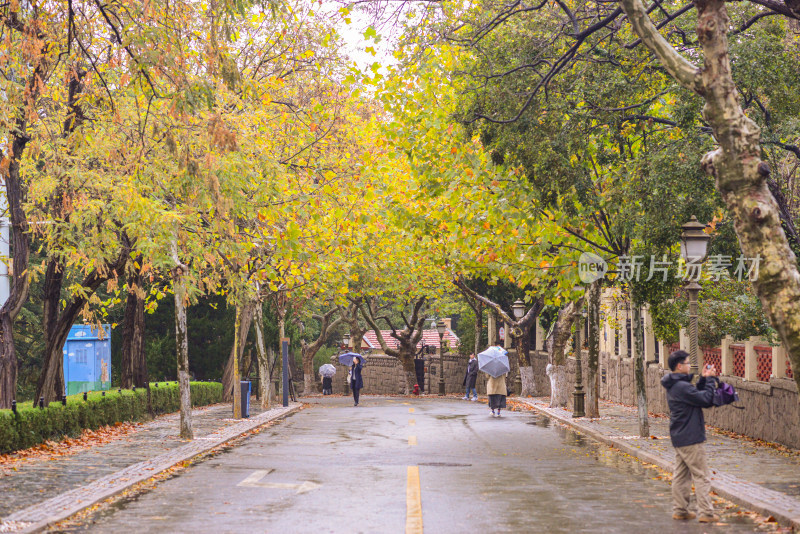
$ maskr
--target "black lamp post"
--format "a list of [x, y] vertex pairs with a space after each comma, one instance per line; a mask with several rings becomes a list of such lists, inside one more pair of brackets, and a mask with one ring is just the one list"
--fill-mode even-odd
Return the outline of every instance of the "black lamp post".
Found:
[[576, 324], [575, 342], [576, 346], [575, 351], [576, 372], [575, 374], [576, 380], [574, 394], [573, 418], [585, 417], [585, 394], [582, 381], [582, 351], [583, 339], [582, 341], [584, 312], [582, 305], [580, 310], [577, 315]]
[[699, 268], [693, 277], [688, 266], [700, 265], [705, 259], [710, 236], [704, 231], [706, 226], [698, 221], [693, 214], [689, 221], [682, 226], [681, 241], [681, 254], [687, 265], [686, 286], [689, 296], [690, 360], [690, 372], [696, 376], [698, 372], [698, 358], [699, 354], [698, 341], [698, 296], [702, 287], [698, 282]]
[[[517, 372], [514, 379], [514, 387], [517, 394], [521, 397], [522, 390], [521, 371], [521, 355], [524, 348], [522, 329], [518, 326], [514, 326], [514, 331], [515, 343], [516, 343]], [[525, 314], [526, 307], [523, 301], [518, 298], [512, 305], [512, 309], [515, 319], [519, 322]]]
[[443, 337], [446, 330], [446, 326], [443, 320], [439, 319], [436, 323], [436, 328], [439, 335], [439, 358], [440, 362], [439, 383], [439, 395], [444, 397], [445, 393], [445, 380], [444, 373], [443, 350]]

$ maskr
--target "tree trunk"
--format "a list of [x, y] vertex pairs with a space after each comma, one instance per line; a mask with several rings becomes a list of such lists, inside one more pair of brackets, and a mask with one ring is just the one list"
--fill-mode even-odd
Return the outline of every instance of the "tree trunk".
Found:
[[[45, 317], [45, 329], [47, 333], [45, 353], [45, 363], [37, 386], [37, 390], [34, 398], [44, 397], [46, 403], [57, 400], [64, 392], [63, 357], [63, 347], [71, 327], [85, 305], [89, 296], [95, 292], [102, 283], [123, 270], [130, 253], [130, 241], [124, 233], [120, 235], [121, 245], [121, 250], [114, 263], [107, 262], [103, 269], [95, 269], [86, 276], [82, 282], [82, 291], [79, 296], [73, 296], [72, 300], [60, 314], [57, 321], [53, 322], [51, 312], [57, 308], [57, 303], [51, 303], [48, 308], [48, 313]], [[55, 291], [56, 286], [60, 286], [60, 282], [56, 283], [60, 276], [54, 269], [53, 276], [49, 281], [47, 292], [52, 300], [59, 291]]]
[[186, 286], [184, 276], [189, 269], [179, 261], [177, 245], [177, 235], [175, 235], [172, 245], [173, 260], [176, 264], [172, 271], [175, 307], [176, 349], [177, 369], [180, 397], [180, 438], [189, 440], [193, 439], [192, 415], [189, 364], [187, 319], [185, 306], [186, 302]]
[[271, 408], [271, 378], [269, 368], [269, 361], [263, 331], [263, 310], [260, 302], [255, 306], [254, 315], [254, 323], [256, 338], [256, 346], [257, 362], [259, 378], [259, 390], [262, 408], [267, 409]]
[[[334, 307], [321, 315], [313, 315], [314, 319], [319, 321], [320, 325], [320, 331], [318, 337], [312, 342], [307, 344], [305, 340], [301, 340], [301, 360], [303, 369], [304, 395], [308, 395], [314, 392], [317, 381], [314, 375], [314, 358], [320, 349], [324, 344], [329, 332], [339, 324], [343, 319], [341, 316], [332, 321], [330, 320], [336, 312], [341, 310], [341, 307]], [[360, 343], [361, 335], [359, 335], [359, 347]]]
[[[24, 100], [20, 105], [9, 129], [6, 153], [8, 168], [1, 176], [5, 186], [8, 216], [11, 224], [10, 233], [12, 261], [12, 268], [9, 273], [10, 290], [8, 299], [0, 308], [0, 409], [9, 409], [16, 396], [18, 365], [13, 336], [14, 321], [28, 298], [30, 287], [29, 265], [30, 249], [29, 227], [24, 207], [26, 201], [27, 186], [21, 174], [20, 163], [27, 145], [32, 139], [28, 132], [28, 117], [35, 117], [36, 110], [40, 108], [38, 101], [51, 57], [45, 51], [52, 45], [49, 39], [41, 39], [38, 43], [39, 50], [30, 54], [31, 62], [29, 66], [32, 70], [26, 79], [25, 86], [21, 92], [24, 96]], [[30, 24], [38, 24], [35, 15]]]
[[760, 159], [760, 129], [743, 111], [739, 103], [737, 89], [732, 77], [727, 36], [730, 24], [724, 0], [697, 0], [694, 4], [698, 11], [697, 34], [703, 49], [704, 66], [701, 70], [683, 58], [657, 31], [640, 0], [620, 0], [620, 4], [645, 45], [653, 51], [671, 76], [683, 86], [704, 98], [703, 118], [710, 124], [719, 148], [703, 157], [703, 168], [716, 179], [716, 186], [734, 220], [734, 226], [744, 256], [760, 262], [758, 276], [752, 282], [771, 324], [777, 331], [788, 354], [796, 383], [800, 388], [800, 306], [800, 276], [796, 259], [783, 230], [778, 206], [768, 187], [769, 166]]
[[302, 355], [303, 370], [304, 396], [310, 395], [314, 390], [316, 381], [315, 381], [313, 365], [313, 355], [308, 355], [304, 349], [301, 353]]
[[282, 398], [283, 391], [286, 386], [283, 382], [283, 340], [285, 336], [285, 308], [282, 314], [279, 313], [278, 326], [279, 332], [278, 349], [275, 360], [278, 372], [279, 384], [279, 391], [276, 391], [276, 394], [280, 393]]
[[242, 417], [242, 413], [240, 371], [240, 348], [242, 345], [240, 338], [243, 330], [242, 325], [242, 318], [243, 312], [241, 306], [237, 305], [235, 313], [234, 340], [229, 361], [229, 366], [232, 372], [228, 375], [233, 388], [223, 386], [226, 390], [232, 391], [233, 409], [233, 419], [239, 419]]
[[599, 386], [599, 367], [600, 315], [601, 281], [597, 280], [590, 285], [587, 290], [588, 310], [588, 356], [586, 370], [586, 396], [585, 409], [586, 417], [593, 418], [600, 417], [599, 404], [600, 391]]
[[514, 337], [515, 349], [518, 355], [518, 371], [520, 375], [522, 391], [518, 392], [521, 397], [535, 396], [535, 388], [533, 370], [529, 356], [529, 344], [530, 338], [528, 329], [520, 329], [522, 335]]
[[45, 340], [45, 357], [40, 375], [34, 400], [34, 406], [40, 397], [44, 397], [46, 403], [53, 402], [65, 393], [63, 361], [63, 345], [68, 335], [68, 329], [62, 340], [58, 333], [59, 308], [63, 278], [63, 268], [57, 259], [52, 258], [48, 260], [43, 289], [43, 336]]
[[634, 373], [639, 429], [639, 436], [648, 438], [650, 434], [646, 388], [644, 362], [643, 329], [641, 322], [641, 306], [631, 299], [634, 345], [635, 350]]
[[[405, 385], [404, 394], [408, 395], [412, 394], [415, 384], [417, 384], [417, 379], [413, 352], [409, 354], [407, 351], [403, 351], [399, 357], [405, 377]], [[440, 365], [440, 372], [443, 372], [443, 365]]]
[[551, 394], [550, 407], [567, 407], [571, 386], [568, 370], [565, 364], [558, 365], [548, 364], [546, 368], [546, 373], [550, 379], [551, 389]]
[[0, 312], [0, 409], [10, 409], [13, 400], [16, 398], [16, 390], [18, 365], [13, 338], [13, 321], [10, 314], [6, 312]]
[[570, 389], [566, 364], [566, 356], [565, 351], [566, 345], [571, 336], [571, 327], [578, 311], [583, 303], [583, 297], [576, 302], [570, 303], [560, 310], [547, 341], [547, 346], [549, 361], [546, 372], [550, 379], [551, 385], [551, 407], [567, 407]]
[[121, 387], [129, 390], [132, 386], [145, 387], [148, 382], [148, 376], [146, 358], [144, 350], [144, 307], [145, 301], [142, 286], [142, 278], [140, 273], [136, 272], [129, 277], [129, 286], [123, 322], [122, 341]]
[[474, 347], [473, 352], [477, 355], [481, 350], [481, 339], [483, 327], [483, 317], [482, 313], [483, 309], [483, 303], [477, 300], [476, 305], [473, 309], [475, 313], [476, 317], [475, 324], [475, 334]]
[[[234, 342], [232, 347], [224, 369], [222, 382], [223, 384], [223, 400], [229, 402], [234, 398], [233, 390], [239, 387], [234, 380], [234, 374], [240, 377], [241, 370], [241, 359], [255, 310], [258, 304], [254, 299], [242, 307], [237, 306], [236, 311], [239, 328], [234, 330], [239, 334], [234, 336]], [[236, 362], [236, 373], [234, 373], [234, 362]]]
[[295, 387], [295, 392], [297, 392], [297, 388], [298, 378], [302, 374], [300, 369], [298, 369], [296, 357], [295, 358], [296, 353], [294, 349], [289, 349], [289, 360], [290, 380], [291, 384]]

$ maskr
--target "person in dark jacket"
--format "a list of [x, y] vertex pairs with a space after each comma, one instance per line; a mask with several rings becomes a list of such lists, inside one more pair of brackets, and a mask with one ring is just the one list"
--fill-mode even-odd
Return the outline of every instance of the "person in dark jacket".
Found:
[[358, 406], [359, 402], [360, 391], [363, 387], [362, 370], [363, 365], [358, 357], [354, 357], [350, 370], [350, 386], [353, 393], [354, 402], [354, 406]]
[[470, 356], [463, 384], [466, 389], [466, 393], [463, 399], [467, 401], [470, 397], [470, 391], [473, 395], [472, 401], [477, 401], [478, 397], [476, 389], [476, 384], [478, 369], [478, 361], [473, 352]]
[[669, 355], [668, 362], [671, 373], [664, 376], [661, 381], [662, 385], [667, 391], [667, 399], [670, 411], [670, 438], [675, 451], [676, 460], [672, 483], [673, 511], [673, 519], [680, 520], [692, 519], [697, 516], [688, 510], [688, 506], [692, 483], [694, 483], [699, 517], [698, 521], [704, 523], [716, 522], [720, 518], [715, 514], [710, 494], [710, 483], [704, 443], [706, 439], [703, 408], [711, 407], [718, 381], [714, 366], [708, 364], [702, 371], [702, 376], [695, 387], [692, 383], [692, 375], [690, 374], [689, 353], [679, 350]]
[[324, 376], [322, 380], [323, 391], [323, 395], [328, 395], [332, 394], [332, 377], [328, 376]]

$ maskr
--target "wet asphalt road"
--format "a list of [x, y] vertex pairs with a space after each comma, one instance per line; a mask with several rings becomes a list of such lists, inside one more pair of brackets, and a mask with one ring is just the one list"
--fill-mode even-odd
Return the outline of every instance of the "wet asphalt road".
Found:
[[120, 503], [96, 515], [91, 521], [72, 527], [69, 532], [303, 533], [402, 533], [406, 526], [408, 466], [419, 466], [423, 528], [427, 533], [565, 532], [657, 532], [661, 533], [754, 532], [755, 525], [734, 522], [736, 516], [724, 517], [725, 524], [713, 526], [671, 520], [669, 483], [657, 478], [658, 473], [530, 412], [504, 412], [502, 419], [491, 418], [486, 404], [451, 400], [415, 400], [403, 398], [363, 398], [359, 408], [341, 397], [312, 400], [313, 406], [158, 485], [154, 490]]

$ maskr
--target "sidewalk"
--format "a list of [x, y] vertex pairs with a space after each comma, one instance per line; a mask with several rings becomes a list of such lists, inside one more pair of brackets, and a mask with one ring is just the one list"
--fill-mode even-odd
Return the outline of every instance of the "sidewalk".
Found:
[[193, 427], [195, 439], [190, 442], [179, 439], [179, 413], [159, 417], [142, 425], [133, 432], [110, 442], [64, 456], [55, 456], [42, 460], [26, 460], [11, 470], [4, 470], [0, 475], [4, 497], [0, 501], [0, 532], [35, 532], [147, 479], [265, 424], [295, 412], [302, 405], [293, 403], [287, 408], [280, 406], [264, 412], [254, 401], [249, 419], [235, 420], [231, 418], [231, 405], [221, 404], [193, 410]]
[[[722, 497], [766, 516], [772, 516], [780, 523], [792, 526], [795, 531], [800, 531], [800, 451], [771, 447], [765, 443], [730, 436], [724, 432], [708, 427], [706, 450], [712, 472], [712, 489]], [[674, 451], [670, 443], [668, 426], [669, 418], [665, 416], [650, 416], [650, 438], [639, 438], [636, 408], [601, 401], [600, 411], [601, 417], [597, 419], [572, 418], [572, 412], [561, 408], [548, 408], [549, 398], [526, 399], [514, 398], [513, 400], [529, 404], [536, 410], [612, 447], [671, 472], [674, 460]]]

